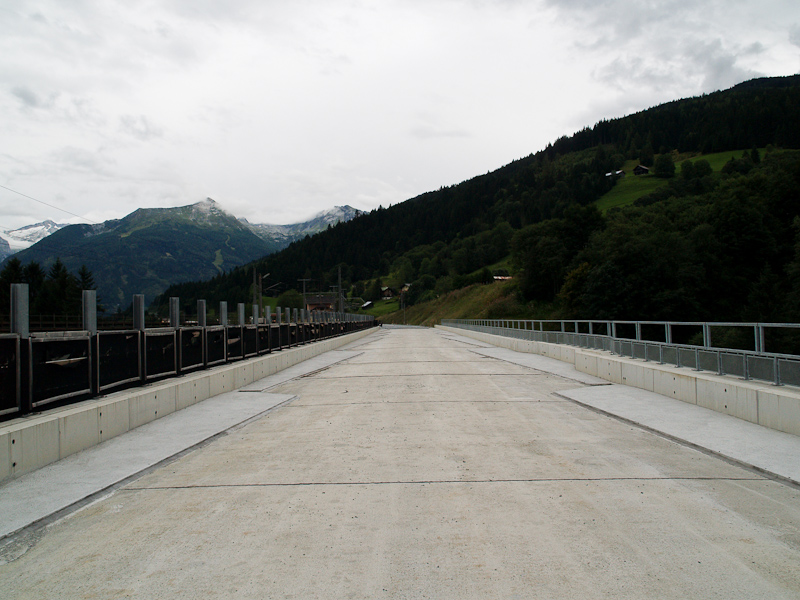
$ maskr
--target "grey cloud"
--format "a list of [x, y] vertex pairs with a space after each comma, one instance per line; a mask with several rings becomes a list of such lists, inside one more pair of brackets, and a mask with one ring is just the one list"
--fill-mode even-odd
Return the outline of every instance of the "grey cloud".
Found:
[[24, 86], [19, 86], [12, 89], [10, 93], [21, 102], [29, 118], [42, 122], [49, 122], [56, 121], [78, 123], [93, 127], [102, 127], [105, 123], [105, 118], [88, 97], [75, 96], [65, 93], [53, 92], [45, 96], [38, 94], [28, 87]]
[[800, 47], [800, 24], [794, 24], [789, 31], [789, 39], [790, 43], [796, 46]]
[[155, 125], [144, 115], [124, 115], [120, 117], [121, 130], [133, 136], [142, 141], [147, 141], [156, 138], [162, 138], [164, 133], [163, 129]]
[[737, 60], [740, 53], [736, 50], [729, 50], [724, 47], [721, 40], [717, 39], [710, 42], [698, 42], [687, 51], [688, 67], [694, 66], [703, 77], [702, 90], [708, 92], [727, 88], [747, 79], [761, 76], [761, 73], [747, 69], [743, 69], [737, 66]]
[[39, 100], [35, 93], [28, 89], [23, 87], [18, 87], [11, 90], [12, 95], [16, 96], [20, 100], [26, 105], [30, 107], [37, 107], [39, 104]]
[[743, 49], [742, 54], [753, 55], [757, 54], [761, 54], [766, 51], [766, 47], [760, 42], [755, 42]]
[[638, 56], [625, 56], [616, 58], [611, 62], [595, 71], [594, 75], [597, 80], [626, 93], [632, 88], [640, 89], [644, 87], [658, 91], [675, 89], [678, 82], [686, 80], [686, 74], [677, 72], [675, 68], [668, 63]]
[[472, 136], [467, 130], [449, 129], [451, 130], [437, 128], [429, 125], [421, 125], [411, 129], [410, 132], [413, 137], [424, 140], [432, 139], [451, 138], [467, 138]]
[[674, 17], [682, 3], [678, 0], [639, 4], [634, 7], [620, 0], [546, 0], [545, 4], [555, 9], [558, 13], [560, 21], [577, 22], [584, 30], [584, 34], [576, 44], [581, 47], [596, 49], [626, 44], [644, 35], [648, 26], [652, 26]]
[[740, 56], [761, 52], [761, 44], [754, 44], [746, 48], [727, 48], [720, 39], [705, 41], [685, 39], [676, 41], [674, 51], [664, 43], [661, 53], [637, 54], [634, 47], [594, 71], [596, 79], [621, 91], [648, 88], [658, 92], [667, 92], [679, 97], [692, 89], [696, 92], [710, 92], [731, 87], [739, 82], [763, 75], [759, 72], [739, 67], [738, 62]]
[[102, 150], [92, 151], [71, 146], [65, 146], [51, 153], [51, 157], [57, 168], [62, 170], [82, 172], [104, 177], [111, 177], [114, 175], [110, 167], [115, 161], [110, 157], [109, 153]]
[[211, 23], [218, 22], [250, 22], [260, 16], [263, 12], [274, 13], [284, 10], [285, 6], [281, 3], [264, 2], [263, 0], [247, 0], [236, 2], [220, 2], [216, 0], [170, 0], [163, 5], [182, 18]]
[[298, 52], [316, 62], [319, 66], [319, 72], [324, 75], [337, 75], [342, 73], [344, 69], [351, 67], [354, 63], [351, 57], [345, 54], [340, 53], [330, 48], [300, 46]]
[[51, 95], [46, 98], [42, 98], [29, 88], [22, 86], [12, 88], [11, 94], [21, 101], [26, 107], [33, 108], [48, 108], [53, 106], [56, 95]]

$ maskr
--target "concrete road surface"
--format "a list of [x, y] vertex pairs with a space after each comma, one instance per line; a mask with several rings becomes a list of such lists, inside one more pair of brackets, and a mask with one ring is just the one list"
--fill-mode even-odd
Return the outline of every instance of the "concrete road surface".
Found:
[[47, 527], [19, 536], [0, 569], [0, 598], [391, 598], [478, 599], [582, 598], [679, 599], [800, 598], [800, 490], [592, 410], [556, 394], [586, 387], [586, 382], [493, 358], [466, 341], [426, 329], [383, 329], [352, 349], [362, 352], [318, 372], [283, 383], [269, 391], [296, 396], [294, 400], [153, 471]]

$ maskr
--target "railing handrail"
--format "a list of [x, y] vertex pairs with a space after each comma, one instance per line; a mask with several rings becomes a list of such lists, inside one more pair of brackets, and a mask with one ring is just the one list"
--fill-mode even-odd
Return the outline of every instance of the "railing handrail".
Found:
[[[264, 310], [256, 303], [252, 304], [250, 322], [246, 318], [246, 304], [238, 303], [236, 311], [229, 314], [227, 301], [219, 304], [219, 325], [209, 325], [206, 300], [197, 301], [197, 321], [186, 321], [182, 328], [179, 297], [170, 298], [169, 319], [159, 321], [147, 318], [143, 294], [133, 296], [131, 329], [107, 331], [98, 327], [96, 290], [82, 290], [82, 312], [79, 328], [54, 331], [31, 331], [29, 284], [11, 284], [9, 298], [9, 334], [0, 334], [0, 416], [25, 414], [56, 401], [72, 401], [98, 395], [109, 389], [135, 382], [144, 384], [155, 379], [245, 358], [375, 326], [374, 316], [331, 312], [316, 313], [303, 309], [276, 308], [275, 314], [269, 306]], [[263, 329], [260, 323], [261, 312], [267, 315]], [[72, 315], [65, 315], [64, 321], [70, 323]], [[277, 323], [270, 323], [274, 313]]]
[[[781, 367], [791, 367], [796, 373], [791, 384], [800, 385], [800, 353], [768, 352], [765, 347], [765, 331], [772, 329], [800, 329], [800, 323], [740, 323], [716, 322], [637, 321], [575, 320], [465, 319], [443, 319], [441, 324], [513, 337], [540, 338], [533, 341], [548, 341], [555, 339], [554, 343], [606, 350], [616, 354], [649, 360], [651, 351], [657, 352], [659, 363], [673, 362], [679, 367], [688, 365], [682, 364], [683, 353], [693, 354], [694, 368], [702, 371], [701, 359], [709, 355], [716, 358], [715, 370], [721, 375], [726, 374], [725, 359], [736, 356], [742, 363], [739, 372], [744, 379], [754, 378], [770, 381], [776, 385], [782, 385]], [[713, 327], [743, 327], [752, 329], [754, 350], [743, 348], [715, 347], [711, 345]], [[671, 341], [672, 326], [687, 326], [699, 327], [697, 334], [702, 333], [703, 345]], [[642, 325], [657, 325], [664, 328], [666, 340], [642, 339]], [[760, 362], [763, 370], [765, 360], [771, 365], [770, 377], [757, 377], [750, 372]], [[635, 337], [618, 336], [617, 325], [635, 326]], [[591, 324], [604, 324], [606, 329], [605, 333], [592, 332]], [[561, 328], [557, 331], [544, 330], [544, 324], [557, 324]], [[590, 324], [590, 332], [579, 331], [578, 324]], [[665, 360], [665, 352], [675, 354], [674, 361]], [[630, 345], [630, 352], [626, 352], [626, 345]], [[566, 329], [567, 324], [571, 325], [572, 331]]]

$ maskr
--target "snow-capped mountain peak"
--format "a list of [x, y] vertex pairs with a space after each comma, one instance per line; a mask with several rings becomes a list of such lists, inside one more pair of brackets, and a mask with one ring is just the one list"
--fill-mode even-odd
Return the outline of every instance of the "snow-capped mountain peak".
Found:
[[247, 223], [256, 234], [263, 239], [279, 243], [281, 247], [287, 246], [290, 242], [319, 232], [336, 223], [350, 221], [362, 212], [350, 206], [335, 206], [318, 213], [306, 222], [285, 225], [267, 224], [257, 224]]
[[11, 249], [15, 251], [27, 248], [65, 226], [65, 224], [58, 224], [50, 220], [47, 220], [42, 222], [12, 230], [4, 231], [0, 232], [0, 236], [7, 241]]

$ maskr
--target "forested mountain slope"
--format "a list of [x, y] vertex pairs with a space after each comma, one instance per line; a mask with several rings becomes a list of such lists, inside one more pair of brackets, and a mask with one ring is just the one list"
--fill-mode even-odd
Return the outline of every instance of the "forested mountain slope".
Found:
[[59, 258], [68, 271], [74, 272], [84, 265], [93, 273], [101, 301], [107, 309], [124, 308], [131, 304], [133, 294], [144, 293], [148, 302], [173, 282], [200, 277], [208, 278], [223, 271], [248, 262], [269, 251], [268, 243], [253, 233], [250, 228], [222, 209], [211, 199], [187, 206], [167, 209], [140, 209], [119, 220], [107, 221], [98, 225], [77, 224], [64, 227], [14, 256], [23, 263], [36, 262], [48, 268]]
[[[749, 150], [753, 148], [800, 148], [800, 76], [753, 80], [726, 91], [668, 103], [624, 118], [603, 121], [495, 171], [420, 196], [389, 208], [381, 208], [296, 243], [283, 251], [211, 280], [170, 287], [159, 302], [174, 294], [190, 305], [198, 296], [210, 300], [249, 301], [253, 267], [292, 288], [298, 278], [311, 278], [324, 290], [336, 283], [336, 267], [342, 264], [345, 283], [356, 295], [369, 297], [377, 281], [397, 286], [413, 283], [406, 298], [411, 304], [476, 281], [491, 279], [485, 270], [512, 255], [522, 300], [555, 301], [563, 312], [584, 317], [654, 318], [669, 315], [686, 319], [716, 314], [720, 318], [743, 318], [754, 311], [743, 301], [755, 279], [788, 278], [787, 265], [776, 258], [768, 239], [729, 256], [747, 257], [734, 289], [720, 273], [735, 271], [724, 255], [742, 243], [726, 236], [724, 220], [714, 225], [713, 218], [735, 208], [748, 193], [746, 222], [764, 207], [752, 195], [757, 177], [780, 197], [779, 254], [791, 247], [792, 202], [785, 199], [797, 193], [793, 153], [770, 152], [762, 161]], [[593, 204], [616, 183], [609, 175], [633, 158], [656, 169], [677, 159], [732, 149], [747, 149], [749, 162], [741, 158], [724, 173], [707, 173], [700, 162], [698, 174], [678, 171], [676, 179], [686, 186], [667, 186], [669, 197], [657, 194], [644, 205], [600, 215]], [[624, 259], [619, 253], [623, 242], [641, 228], [657, 237], [664, 231], [660, 254], [651, 258], [665, 261], [673, 252], [685, 268], [653, 282], [661, 285], [660, 293], [633, 281], [652, 264], [634, 251]], [[702, 247], [701, 241], [713, 239], [685, 223], [669, 225], [673, 202], [683, 202], [679, 214], [691, 213], [698, 228], [703, 220], [718, 233], [713, 247]], [[698, 238], [692, 252], [707, 259], [686, 261], [685, 244], [675, 240], [693, 232]], [[606, 282], [619, 292], [616, 297], [598, 297]], [[615, 268], [603, 267], [605, 257], [619, 257]], [[769, 221], [773, 203], [757, 217]], [[695, 204], [709, 205], [706, 212], [686, 208]], [[687, 295], [686, 287], [699, 291]]]

